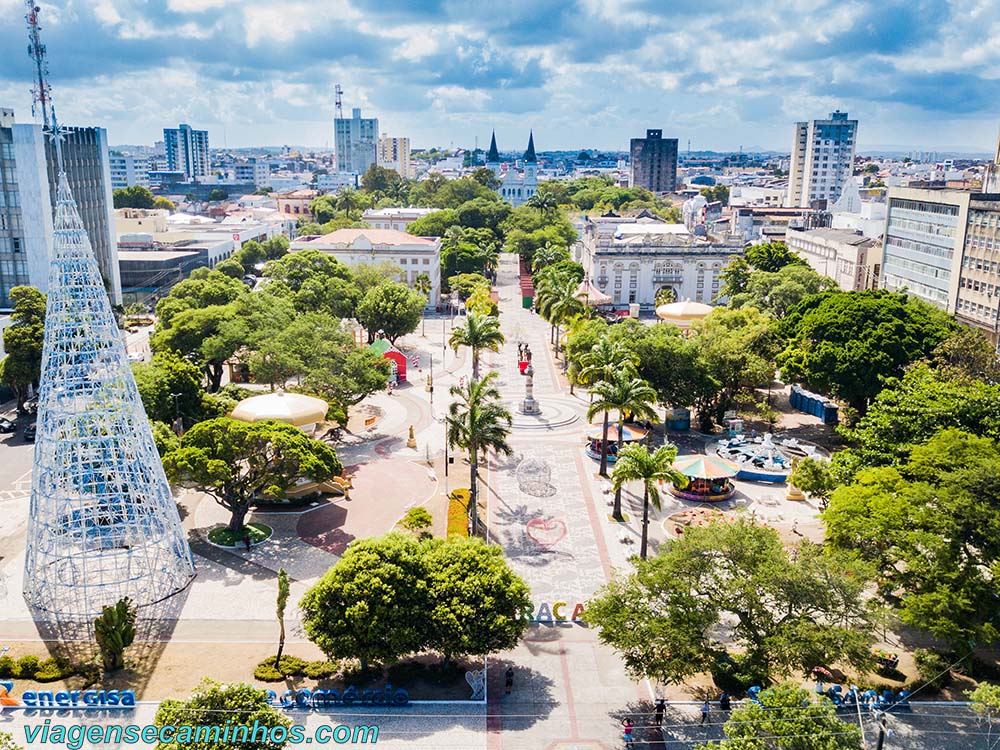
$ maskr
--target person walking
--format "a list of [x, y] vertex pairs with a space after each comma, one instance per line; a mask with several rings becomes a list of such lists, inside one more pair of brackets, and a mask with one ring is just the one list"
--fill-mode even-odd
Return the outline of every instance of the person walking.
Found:
[[623, 736], [625, 747], [629, 749], [634, 748], [633, 741], [634, 722], [630, 717], [626, 717], [622, 720]]
[[728, 713], [731, 709], [731, 698], [728, 693], [724, 691], [719, 698], [719, 705], [721, 710]]
[[250, 534], [247, 530], [243, 536], [242, 540], [245, 546], [246, 553], [251, 551], [251, 538]]
[[661, 698], [656, 701], [654, 712], [654, 721], [657, 726], [661, 726], [665, 710], [665, 700]]
[[510, 695], [512, 691], [514, 676], [514, 670], [510, 665], [505, 672], [505, 694]]
[[706, 699], [703, 703], [701, 707], [701, 718], [700, 725], [704, 725], [708, 722], [710, 709], [710, 702]]

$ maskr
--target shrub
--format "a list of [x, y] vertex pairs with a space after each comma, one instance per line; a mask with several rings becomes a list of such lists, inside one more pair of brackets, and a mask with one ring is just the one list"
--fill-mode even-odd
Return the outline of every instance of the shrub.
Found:
[[40, 662], [39, 657], [32, 655], [25, 655], [20, 658], [17, 663], [17, 670], [18, 674], [16, 676], [22, 679], [33, 679], [39, 668]]
[[0, 678], [15, 678], [19, 676], [18, 672], [17, 665], [13, 658], [7, 655], [0, 657]]
[[413, 531], [419, 531], [430, 527], [433, 523], [433, 519], [430, 513], [422, 505], [408, 510], [404, 517], [400, 520], [399, 525], [408, 530]]
[[952, 674], [949, 667], [951, 660], [947, 656], [928, 649], [917, 649], [914, 653], [914, 659], [920, 680], [925, 683], [933, 689], [938, 690], [948, 686], [952, 681]]
[[303, 670], [304, 675], [309, 678], [318, 680], [331, 678], [338, 671], [338, 663], [326, 660], [317, 661], [309, 662]]
[[283, 655], [278, 662], [278, 669], [284, 676], [301, 676], [309, 662], [296, 656]]
[[468, 536], [468, 507], [471, 497], [470, 489], [457, 489], [452, 491], [449, 495], [447, 534], [449, 536], [456, 534], [460, 536]]
[[36, 682], [52, 682], [72, 676], [76, 672], [65, 659], [57, 658], [49, 658], [40, 662], [35, 678]]
[[273, 659], [267, 659], [256, 667], [254, 671], [254, 678], [263, 682], [279, 682], [284, 680], [284, 675], [277, 669], [273, 665]]

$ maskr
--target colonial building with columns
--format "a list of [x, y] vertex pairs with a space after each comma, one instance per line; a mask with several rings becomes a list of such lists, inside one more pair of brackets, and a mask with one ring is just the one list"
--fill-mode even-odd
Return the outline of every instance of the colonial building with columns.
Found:
[[582, 226], [579, 259], [591, 281], [617, 305], [637, 303], [644, 307], [654, 307], [656, 294], [663, 288], [670, 289], [677, 301], [690, 300], [710, 304], [718, 297], [722, 285], [721, 272], [729, 261], [743, 252], [743, 240], [731, 236], [713, 237], [706, 234], [703, 227], [693, 235], [684, 224], [669, 224], [650, 217], [631, 218], [614, 216], [586, 217]]

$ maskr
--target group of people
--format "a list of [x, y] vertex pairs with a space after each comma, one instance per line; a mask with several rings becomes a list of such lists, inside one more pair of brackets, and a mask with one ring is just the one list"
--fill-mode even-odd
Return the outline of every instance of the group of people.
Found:
[[[631, 717], [626, 717], [622, 720], [623, 736], [626, 748], [633, 748], [635, 723]], [[654, 705], [654, 722], [652, 726], [661, 728], [666, 706], [665, 699], [659, 698]], [[711, 702], [707, 699], [702, 704], [700, 710], [700, 726], [710, 722]], [[728, 714], [731, 709], [731, 698], [727, 692], [723, 692], [718, 698], [719, 709]]]

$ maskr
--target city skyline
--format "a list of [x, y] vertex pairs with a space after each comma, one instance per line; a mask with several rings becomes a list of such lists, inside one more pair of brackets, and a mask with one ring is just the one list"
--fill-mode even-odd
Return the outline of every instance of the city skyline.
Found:
[[[994, 108], [1000, 85], [990, 72], [1000, 61], [1000, 49], [984, 42], [1000, 24], [1000, 15], [983, 3], [824, 3], [801, 7], [791, 0], [769, 3], [766, 8], [732, 9], [721, 3], [680, 4], [665, 11], [644, 0], [619, 0], [609, 3], [515, 2], [499, 7], [451, 2], [398, 3], [393, 0], [343, 0], [334, 7], [312, 0], [277, 3], [177, 0], [154, 4], [109, 0], [88, 4], [60, 0], [41, 7], [64, 122], [105, 126], [111, 143], [154, 143], [163, 127], [183, 121], [207, 130], [217, 148], [291, 144], [333, 148], [333, 85], [343, 84], [345, 109], [359, 107], [379, 119], [381, 129], [409, 137], [414, 147], [485, 145], [494, 126], [502, 151], [517, 147], [532, 128], [540, 151], [584, 147], [626, 151], [629, 139], [653, 127], [697, 150], [789, 149], [794, 124], [840, 108], [859, 120], [858, 150], [889, 145], [926, 150], [993, 151], [999, 118]], [[21, 123], [30, 118], [31, 61], [14, 54], [0, 70], [0, 104], [14, 108]], [[23, 5], [17, 0], [0, 0], [0, 40], [11, 51], [24, 48]]]

